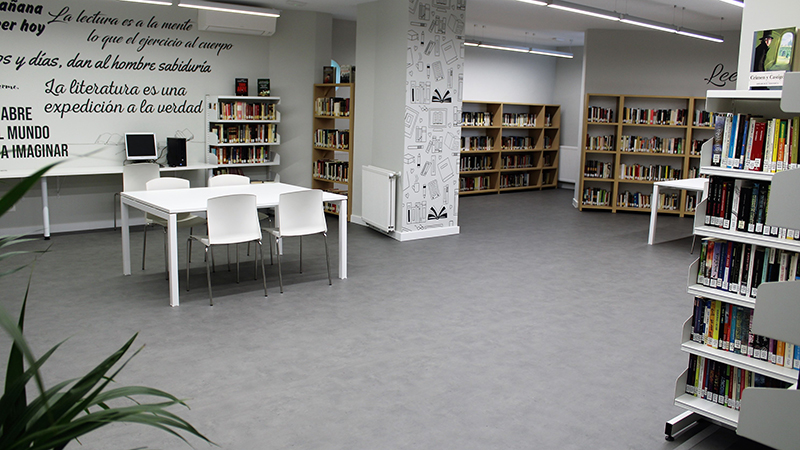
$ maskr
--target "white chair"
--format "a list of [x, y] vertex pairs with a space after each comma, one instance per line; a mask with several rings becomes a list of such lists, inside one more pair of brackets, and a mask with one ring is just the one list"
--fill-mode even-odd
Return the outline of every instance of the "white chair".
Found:
[[[145, 183], [146, 190], [181, 189], [186, 189], [190, 188], [190, 181], [185, 179], [170, 177], [153, 179]], [[142, 264], [142, 270], [145, 270], [145, 262], [147, 235], [147, 230], [150, 226], [157, 225], [161, 226], [164, 231], [164, 244], [165, 270], [168, 266], [167, 249], [167, 221], [160, 217], [149, 214], [145, 214], [144, 238]], [[191, 234], [193, 231], [193, 227], [205, 224], [205, 219], [190, 213], [181, 213], [177, 215], [177, 224], [178, 228], [189, 228]], [[191, 256], [191, 252], [187, 256], [190, 261]]]
[[208, 184], [209, 187], [223, 186], [240, 185], [245, 185], [250, 184], [250, 178], [246, 176], [234, 174], [220, 174], [210, 178]]
[[[324, 239], [329, 286], [331, 284], [330, 267], [327, 240], [327, 226], [323, 207], [322, 190], [304, 190], [295, 192], [281, 194], [279, 198], [279, 204], [276, 216], [278, 227], [264, 229], [275, 237], [275, 244], [278, 256], [280, 292], [283, 293], [280, 247], [284, 237], [300, 236], [300, 273], [302, 273], [302, 236], [322, 233]], [[270, 245], [270, 251], [272, 256], [272, 245]]]
[[[261, 228], [258, 219], [256, 203], [256, 196], [252, 194], [233, 194], [209, 198], [207, 208], [208, 236], [202, 236], [190, 235], [187, 241], [187, 247], [191, 248], [191, 242], [195, 240], [203, 244], [206, 252], [206, 268], [210, 305], [213, 306], [213, 299], [211, 283], [211, 261], [208, 257], [209, 248], [214, 245], [225, 245], [249, 242], [257, 242], [260, 251], [263, 283], [266, 298], [267, 291], [264, 264]], [[257, 279], [258, 258], [254, 258], [255, 270], [253, 279]], [[189, 291], [189, 262], [188, 259], [186, 272], [187, 278], [186, 286]], [[239, 259], [237, 250], [236, 266], [237, 270], [237, 284], [239, 281]]]
[[[161, 176], [158, 164], [148, 163], [125, 164], [122, 169], [123, 181], [123, 192], [140, 191], [146, 190], [146, 182]], [[114, 206], [114, 229], [117, 229], [117, 210], [119, 193], [115, 193]]]

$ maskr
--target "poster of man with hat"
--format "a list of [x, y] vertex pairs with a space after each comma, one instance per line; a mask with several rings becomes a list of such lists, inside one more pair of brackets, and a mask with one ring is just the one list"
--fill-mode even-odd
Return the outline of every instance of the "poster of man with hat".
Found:
[[749, 84], [751, 89], [780, 89], [783, 83], [783, 74], [788, 70], [792, 70], [795, 57], [794, 45], [796, 34], [795, 28], [777, 29], [756, 31], [754, 38], [752, 62]]

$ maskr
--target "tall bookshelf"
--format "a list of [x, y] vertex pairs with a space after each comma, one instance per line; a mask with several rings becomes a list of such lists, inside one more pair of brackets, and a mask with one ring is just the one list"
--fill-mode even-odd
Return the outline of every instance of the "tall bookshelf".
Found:
[[[751, 342], [746, 339], [737, 344], [735, 332], [728, 331], [728, 344], [721, 340], [725, 333], [718, 334], [717, 339], [702, 335], [697, 330], [703, 330], [704, 313], [698, 311], [699, 302], [718, 302], [721, 311], [741, 311], [744, 317], [757, 310], [758, 287], [766, 281], [776, 281], [781, 284], [794, 280], [800, 255], [800, 215], [793, 200], [800, 186], [800, 170], [794, 169], [775, 174], [771, 173], [715, 167], [711, 165], [712, 141], [708, 140], [702, 147], [699, 173], [712, 177], [724, 177], [734, 182], [736, 187], [757, 183], [769, 183], [768, 212], [762, 230], [738, 231], [709, 219], [714, 213], [706, 209], [712, 198], [698, 204], [693, 233], [706, 241], [723, 244], [746, 257], [749, 246], [751, 258], [740, 257], [741, 265], [732, 264], [727, 280], [723, 269], [721, 278], [710, 279], [702, 261], [704, 255], [689, 266], [687, 290], [695, 299], [694, 313], [683, 325], [681, 349], [689, 355], [689, 366], [676, 380], [674, 404], [687, 410], [666, 423], [665, 434], [668, 440], [691, 423], [703, 418], [736, 430], [739, 424], [739, 408], [743, 394], [738, 389], [728, 390], [734, 395], [716, 396], [706, 386], [701, 388], [698, 363], [702, 361], [704, 367], [714, 367], [723, 374], [747, 372], [774, 380], [781, 388], [797, 384], [800, 361], [781, 359], [780, 348], [784, 349], [786, 357], [790, 354], [785, 345], [770, 341], [767, 348], [762, 346], [762, 353], [767, 352], [767, 360], [746, 355], [742, 348], [755, 346], [765, 344], [764, 338]], [[779, 97], [769, 93], [762, 97], [752, 92], [708, 92], [718, 98], [709, 98], [709, 107], [719, 112], [750, 113], [786, 119], [791, 116], [778, 108]], [[753, 268], [757, 266], [759, 248], [764, 250], [764, 258], [786, 254], [790, 266], [772, 266], [777, 272], [778, 280], [768, 279], [754, 275]], [[758, 333], [768, 339], [770, 326], [759, 325]], [[740, 323], [735, 320], [729, 322], [727, 330]], [[734, 377], [733, 387], [741, 386]], [[756, 312], [754, 322], [760, 321]], [[770, 277], [775, 277], [775, 271], [771, 271]], [[794, 264], [795, 275], [791, 273]]]
[[[326, 83], [324, 84], [315, 84], [313, 89], [314, 101], [312, 160], [312, 188], [347, 195], [351, 200], [353, 187], [352, 176], [352, 165], [355, 107], [354, 97], [355, 87], [353, 83]], [[326, 212], [337, 215], [341, 213], [334, 204], [325, 204]], [[352, 209], [352, 201], [348, 201], [348, 210], [345, 216], [349, 222]]]
[[[270, 167], [280, 165], [280, 155], [273, 149], [281, 143], [277, 128], [282, 117], [276, 106], [280, 104], [280, 97], [236, 96], [206, 95], [206, 140], [207, 162], [214, 162], [218, 165], [214, 170], [215, 174], [244, 172], [254, 180], [263, 181], [272, 181], [275, 176]], [[255, 171], [255, 167], [266, 168], [266, 171]]]
[[640, 96], [602, 94], [587, 94], [583, 128], [579, 206], [580, 210], [631, 211], [650, 211], [651, 202], [657, 202], [659, 212], [675, 214], [682, 216], [695, 212], [694, 196], [683, 191], [663, 194], [656, 200], [650, 199], [653, 182], [698, 177], [701, 143], [713, 136], [713, 115], [707, 112], [706, 99], [701, 97]]
[[483, 193], [494, 193], [556, 187], [558, 178], [558, 157], [560, 137], [560, 106], [554, 105], [464, 101], [462, 109], [460, 175], [460, 195]]

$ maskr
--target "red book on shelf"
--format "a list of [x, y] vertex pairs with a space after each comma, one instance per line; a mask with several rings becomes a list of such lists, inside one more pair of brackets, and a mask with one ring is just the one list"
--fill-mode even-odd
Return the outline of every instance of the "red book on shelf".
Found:
[[761, 171], [762, 167], [764, 143], [765, 138], [766, 122], [762, 121], [757, 121], [755, 124], [751, 154], [747, 167], [748, 170], [757, 171]]

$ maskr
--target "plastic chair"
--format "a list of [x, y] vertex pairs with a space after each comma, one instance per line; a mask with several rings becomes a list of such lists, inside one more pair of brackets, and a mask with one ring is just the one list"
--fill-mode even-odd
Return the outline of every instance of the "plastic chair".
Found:
[[[266, 298], [267, 292], [263, 255], [262, 236], [257, 214], [256, 196], [252, 194], [233, 194], [209, 198], [207, 205], [208, 236], [202, 236], [190, 235], [187, 241], [187, 247], [191, 248], [191, 243], [194, 239], [204, 245], [207, 256], [211, 246], [235, 244], [247, 242], [256, 242], [261, 252], [261, 260], [263, 284]], [[211, 281], [211, 260], [206, 257], [206, 268], [210, 305], [213, 306], [213, 299]], [[187, 280], [186, 286], [189, 291], [189, 262], [188, 259], [186, 272]], [[239, 259], [237, 250], [236, 266], [237, 270], [237, 284], [239, 281]], [[254, 279], [257, 279], [258, 259], [254, 259], [255, 266]]]
[[250, 178], [246, 176], [234, 174], [220, 174], [210, 178], [208, 184], [209, 187], [225, 186], [238, 185], [245, 185], [250, 184]]
[[[300, 273], [302, 273], [302, 236], [321, 233], [324, 239], [329, 286], [331, 284], [330, 267], [327, 240], [327, 226], [324, 213], [322, 197], [322, 190], [304, 190], [295, 192], [281, 194], [279, 198], [279, 204], [276, 216], [278, 228], [266, 228], [265, 230], [274, 236], [276, 248], [280, 249], [280, 245], [284, 237], [300, 236]], [[278, 250], [279, 279], [281, 294], [283, 291], [280, 251]], [[270, 251], [272, 256], [272, 245], [270, 245]]]
[[[122, 170], [123, 180], [123, 192], [140, 191], [146, 190], [146, 182], [160, 177], [159, 165], [151, 163], [137, 163], [133, 164], [124, 165]], [[114, 229], [117, 229], [117, 208], [119, 204], [118, 198], [120, 193], [115, 193], [114, 206]]]
[[[145, 217], [144, 238], [142, 264], [142, 270], [145, 270], [145, 262], [147, 235], [147, 230], [150, 226], [157, 225], [161, 226], [164, 231], [164, 243], [165, 271], [168, 267], [167, 248], [167, 230], [168, 224], [166, 219], [146, 213]], [[190, 188], [190, 181], [180, 178], [169, 177], [152, 179], [145, 184], [146, 190], [181, 189], [186, 189]], [[193, 227], [205, 224], [205, 219], [190, 213], [181, 213], [177, 215], [177, 224], [178, 228], [189, 228], [191, 234], [193, 231]], [[191, 251], [187, 257], [191, 259]]]

